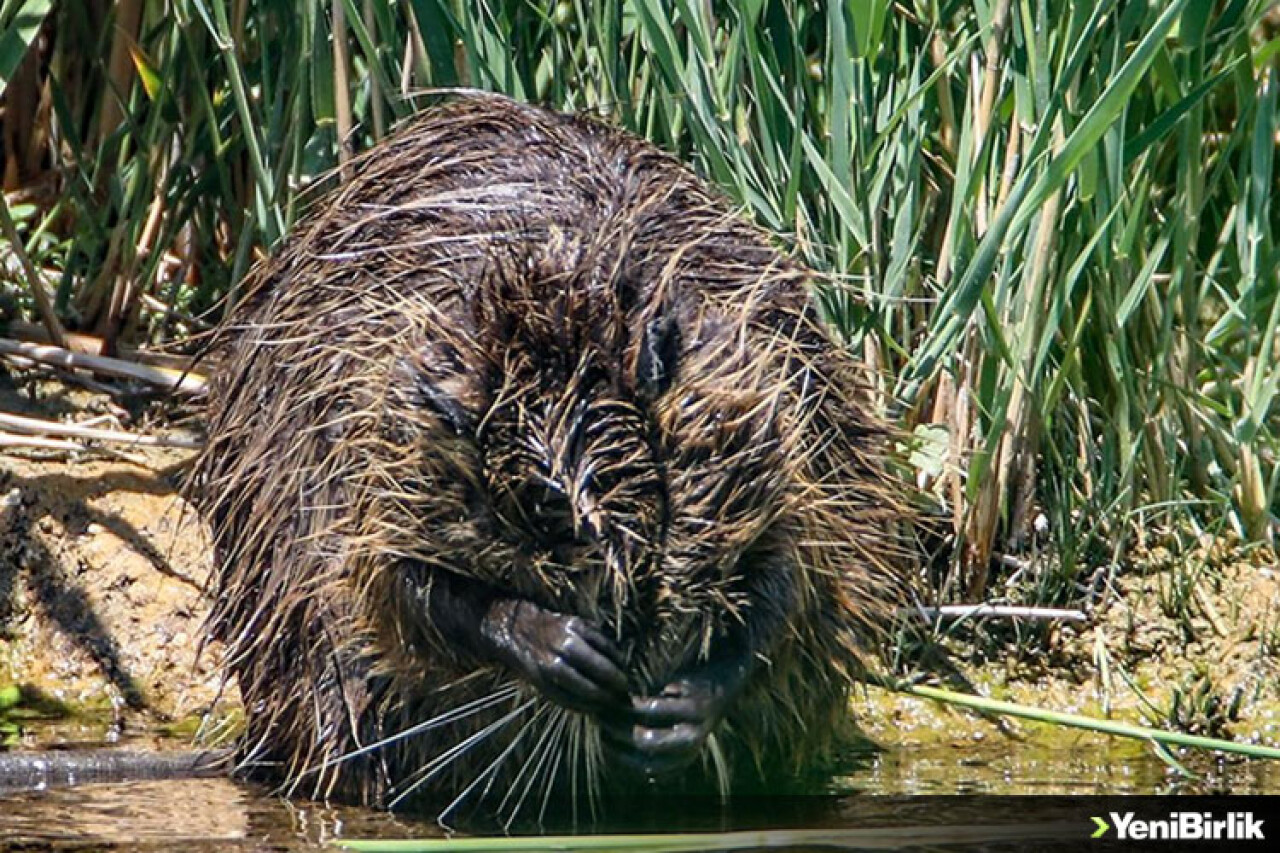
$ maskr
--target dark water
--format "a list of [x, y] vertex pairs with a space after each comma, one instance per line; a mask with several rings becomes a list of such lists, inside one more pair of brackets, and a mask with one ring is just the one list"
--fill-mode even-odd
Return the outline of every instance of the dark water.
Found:
[[[1112, 740], [1065, 744], [1058, 750], [1009, 742], [850, 756], [842, 772], [813, 795], [710, 802], [660, 799], [623, 804], [600, 823], [571, 825], [560, 819], [515, 828], [519, 833], [718, 832], [790, 828], [838, 830], [834, 843], [842, 849], [949, 850], [1054, 849], [1068, 826], [1080, 840], [1082, 815], [1069, 798], [1024, 798], [952, 795], [1011, 795], [1253, 794], [1280, 792], [1280, 762], [1190, 762], [1195, 778], [1184, 777], [1140, 744]], [[445, 833], [435, 822], [357, 808], [285, 801], [258, 787], [214, 778], [99, 784], [0, 795], [0, 847], [95, 849], [293, 851], [325, 848], [342, 839], [436, 837]], [[89, 746], [91, 731], [50, 730], [43, 742]], [[174, 743], [144, 736], [122, 739], [116, 747], [151, 748]], [[832, 849], [811, 839], [787, 849]], [[457, 829], [479, 831], [490, 829], [474, 824]], [[1026, 803], [1038, 803], [1031, 814]]]

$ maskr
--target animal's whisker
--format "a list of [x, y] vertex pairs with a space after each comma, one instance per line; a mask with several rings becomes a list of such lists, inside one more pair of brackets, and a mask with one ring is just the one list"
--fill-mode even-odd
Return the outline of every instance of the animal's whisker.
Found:
[[422, 733], [463, 719], [514, 698], [521, 691], [518, 685], [510, 684], [502, 687], [485, 696], [413, 725], [401, 731], [380, 740], [306, 768], [297, 775], [301, 778], [353, 759]]
[[560, 747], [563, 740], [566, 727], [570, 721], [569, 715], [565, 713], [560, 720], [555, 733], [550, 753], [554, 756], [544, 784], [544, 792], [538, 814], [539, 823], [543, 821], [553, 792], [560, 767], [565, 758], [565, 750]]
[[499, 805], [497, 812], [501, 815], [510, 797], [517, 789], [523, 779], [523, 789], [504, 823], [504, 829], [509, 830], [523, 806], [524, 802], [537, 780], [540, 769], [554, 743], [553, 733], [560, 722], [571, 713], [557, 706], [544, 727], [542, 733], [516, 779], [512, 781], [507, 795]]
[[726, 799], [730, 793], [730, 775], [727, 761], [717, 735], [713, 732], [707, 737], [706, 748], [714, 767], [718, 792], [721, 799]]
[[[534, 714], [522, 727], [517, 737], [522, 740], [538, 725], [539, 721], [548, 715], [554, 707], [548, 703], [543, 703]], [[490, 779], [481, 795], [482, 799], [488, 797], [496, 776]], [[510, 794], [510, 788], [514, 783], [508, 782], [508, 791], [504, 796], [503, 803]], [[501, 805], [495, 810], [495, 814], [501, 814]]]
[[[534, 704], [536, 700], [530, 699], [479, 731], [437, 756], [417, 771], [403, 783], [392, 786], [388, 793], [395, 795], [387, 804], [389, 808], [394, 808], [405, 799], [434, 778], [454, 761], [513, 720]], [[406, 788], [401, 786], [407, 783]]]
[[603, 763], [603, 749], [600, 736], [599, 729], [584, 720], [582, 726], [583, 738], [585, 742], [585, 750], [584, 761], [587, 778], [588, 805], [593, 819], [599, 812], [599, 797], [602, 780], [601, 767]]
[[516, 749], [541, 716], [545, 714], [545, 708], [540, 708], [528, 722], [517, 732], [508, 745], [480, 774], [439, 813], [437, 821], [443, 826], [449, 814], [462, 803], [475, 788], [483, 781], [488, 780], [484, 790], [481, 794], [482, 799], [487, 794], [498, 769], [502, 764]]
[[[500, 815], [504, 813], [508, 803], [537, 762], [537, 758], [556, 719], [555, 706], [547, 705], [540, 712], [532, 723], [546, 715], [548, 718], [532, 748], [514, 777], [508, 783], [507, 790], [495, 810], [496, 814]], [[518, 808], [511, 812], [510, 819], [504, 823], [504, 829], [509, 829], [510, 823], [514, 818]]]
[[572, 820], [575, 827], [578, 822], [578, 791], [580, 758], [582, 757], [582, 719], [570, 721], [568, 743], [570, 779], [570, 803]]

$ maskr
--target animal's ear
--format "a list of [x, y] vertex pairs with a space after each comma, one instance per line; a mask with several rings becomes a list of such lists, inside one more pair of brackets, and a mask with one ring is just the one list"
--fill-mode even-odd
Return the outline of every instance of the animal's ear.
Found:
[[420, 346], [406, 365], [408, 382], [415, 404], [439, 418], [443, 424], [459, 435], [473, 433], [480, 407], [479, 393], [480, 377], [477, 371], [471, 368], [456, 347], [442, 342]]
[[652, 401], [668, 389], [678, 368], [681, 339], [680, 326], [672, 315], [665, 315], [648, 320], [644, 325], [635, 365], [635, 385], [638, 395]]
[[417, 388], [419, 399], [425, 407], [435, 413], [456, 433], [460, 435], [469, 434], [472, 430], [475, 420], [472, 414], [459, 399], [453, 396], [446, 390], [426, 376], [420, 376]]

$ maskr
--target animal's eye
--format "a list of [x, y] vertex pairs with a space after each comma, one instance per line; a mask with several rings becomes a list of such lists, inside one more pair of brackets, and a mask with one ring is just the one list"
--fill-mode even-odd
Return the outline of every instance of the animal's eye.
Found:
[[652, 319], [645, 325], [636, 364], [636, 375], [635, 379], [637, 392], [642, 398], [652, 400], [661, 394], [669, 387], [677, 369], [680, 344], [680, 329], [675, 319], [669, 316]]

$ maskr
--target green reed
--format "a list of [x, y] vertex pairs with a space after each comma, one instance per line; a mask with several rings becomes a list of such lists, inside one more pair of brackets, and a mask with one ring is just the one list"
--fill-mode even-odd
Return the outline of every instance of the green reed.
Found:
[[1117, 563], [1135, 534], [1222, 526], [1247, 540], [1271, 542], [1277, 494], [1275, 396], [1279, 385], [1276, 168], [1280, 19], [1264, 0], [1069, 3], [1061, 0], [872, 0], [843, 4], [798, 0], [599, 0], [589, 3], [488, 0], [4, 0], [0, 5], [0, 84], [3, 88], [7, 203], [25, 244], [2, 289], [27, 319], [39, 319], [38, 288], [62, 322], [115, 343], [177, 342], [211, 321], [255, 257], [281, 240], [326, 176], [448, 87], [479, 87], [621, 123], [685, 159], [813, 266], [829, 274], [819, 293], [826, 314], [866, 365], [884, 409], [903, 425], [916, 475], [955, 536], [947, 596], [981, 598], [1002, 569], [992, 554], [1029, 548], [1036, 522], [1051, 535], [1059, 566], [1029, 593], [1043, 604], [1073, 600], [1086, 568]]

